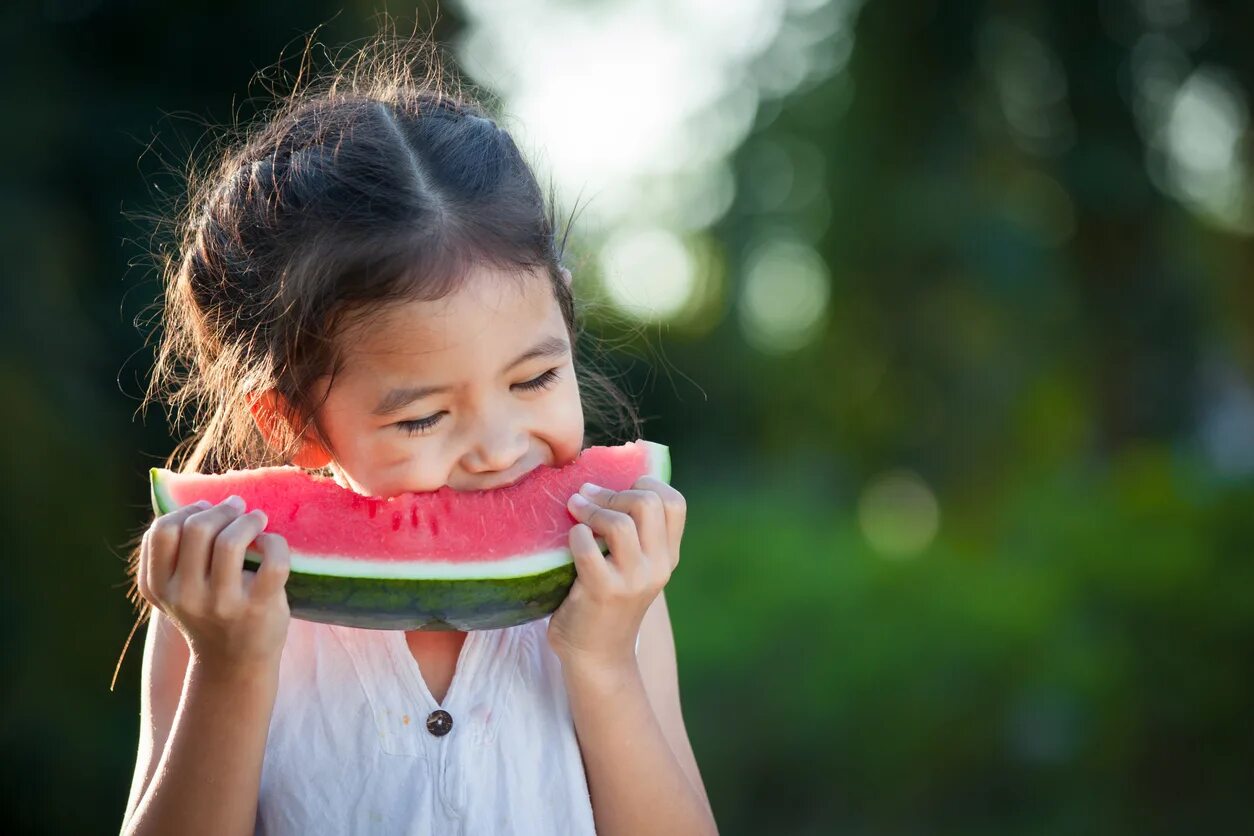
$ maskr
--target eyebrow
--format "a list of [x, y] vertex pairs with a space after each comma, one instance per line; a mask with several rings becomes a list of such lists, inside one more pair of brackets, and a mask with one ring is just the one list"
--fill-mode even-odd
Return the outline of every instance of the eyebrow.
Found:
[[[433, 395], [450, 391], [454, 387], [448, 386], [422, 386], [420, 387], [401, 387], [392, 389], [384, 396], [373, 410], [374, 415], [383, 416], [396, 412], [417, 400]], [[526, 361], [542, 357], [556, 357], [564, 355], [569, 351], [569, 345], [566, 339], [551, 336], [544, 339], [520, 355], [506, 366], [500, 373], [504, 374]]]

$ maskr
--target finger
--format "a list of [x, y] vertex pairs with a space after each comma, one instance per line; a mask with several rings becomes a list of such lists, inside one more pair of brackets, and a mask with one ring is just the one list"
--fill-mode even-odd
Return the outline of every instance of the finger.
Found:
[[233, 520], [243, 513], [243, 501], [236, 497], [230, 497], [212, 508], [192, 514], [183, 524], [178, 560], [179, 564], [176, 570], [180, 586], [186, 584], [189, 589], [204, 586], [208, 576], [212, 546], [219, 533]]
[[663, 503], [669, 542], [674, 563], [678, 563], [680, 547], [687, 516], [686, 499], [677, 489], [659, 479], [649, 476], [639, 478], [632, 487], [650, 490], [658, 494]]
[[153, 601], [165, 599], [169, 582], [177, 568], [183, 527], [189, 517], [210, 507], [210, 503], [201, 501], [162, 515], [156, 518], [145, 534], [144, 545], [140, 548], [146, 548], [146, 553], [141, 551], [141, 569], [145, 576], [145, 583]]
[[611, 559], [622, 576], [630, 581], [636, 581], [647, 572], [647, 560], [641, 548], [635, 521], [627, 514], [602, 507], [591, 502], [580, 494], [574, 494], [568, 502], [568, 507], [577, 520], [587, 525], [593, 533], [602, 537], [608, 545]]
[[668, 531], [666, 525], [665, 510], [661, 497], [654, 492], [647, 490], [612, 491], [592, 484], [585, 484], [580, 488], [580, 493], [602, 507], [628, 514], [635, 523], [642, 549], [651, 558], [655, 557], [661, 559], [670, 549]]
[[264, 530], [267, 520], [265, 513], [256, 509], [234, 519], [219, 533], [214, 542], [211, 564], [209, 568], [209, 586], [215, 596], [230, 597], [243, 597], [242, 575], [245, 551], [251, 542]]
[[261, 564], [250, 583], [246, 580], [249, 596], [257, 602], [273, 596], [284, 594], [285, 585], [290, 575], [290, 551], [286, 539], [279, 535], [270, 533], [262, 533], [255, 538], [254, 545], [262, 557]]
[[137, 592], [142, 600], [154, 606], [157, 606], [149, 590], [148, 577], [149, 565], [151, 560], [150, 555], [150, 537], [151, 529], [146, 529], [142, 536], [138, 552], [138, 561], [135, 568], [135, 580]]
[[590, 591], [600, 591], [608, 588], [616, 582], [614, 573], [588, 525], [580, 523], [571, 528], [569, 535], [569, 546], [574, 559], [577, 575], [588, 587]]

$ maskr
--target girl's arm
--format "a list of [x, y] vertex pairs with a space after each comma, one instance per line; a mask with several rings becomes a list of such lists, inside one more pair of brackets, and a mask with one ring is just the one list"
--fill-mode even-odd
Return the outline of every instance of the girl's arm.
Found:
[[262, 759], [277, 687], [277, 670], [234, 667], [220, 671], [189, 658], [186, 643], [164, 616], [154, 610], [145, 648], [143, 694], [141, 701], [141, 741], [131, 796], [122, 829], [123, 834], [250, 834], [254, 832]]
[[[263, 512], [244, 513], [243, 502], [234, 496], [215, 507], [200, 502], [159, 516], [145, 534], [140, 549], [136, 579], [141, 596], [155, 607], [146, 642], [139, 751], [128, 809], [121, 828], [123, 834], [250, 834], [254, 832], [264, 750], [277, 691], [279, 663], [290, 616], [284, 591], [291, 560], [285, 540], [263, 532], [266, 522]], [[251, 542], [263, 555], [257, 572], [243, 572], [244, 551]]]
[[[626, 491], [616, 491], [586, 483], [566, 504], [576, 522], [568, 536], [577, 576], [569, 593], [550, 619], [547, 640], [562, 663], [564, 680], [587, 777], [597, 831], [604, 836], [718, 833], [684, 729], [679, 704], [672, 634], [662, 592], [678, 563], [687, 502], [676, 489], [652, 476], [642, 476]], [[609, 548], [606, 555], [596, 541], [598, 534]]]
[[639, 661], [613, 666], [581, 666], [577, 663], [564, 666], [563, 671], [591, 795], [597, 832], [603, 836], [618, 834], [717, 834], [717, 829], [681, 715], [673, 637], [663, 594], [659, 595], [644, 617], [640, 632]]
[[160, 610], [153, 607], [148, 624], [142, 659], [139, 743], [135, 771], [123, 823], [129, 822], [153, 777], [165, 748], [178, 706], [181, 701], [189, 657], [187, 645], [175, 627]]

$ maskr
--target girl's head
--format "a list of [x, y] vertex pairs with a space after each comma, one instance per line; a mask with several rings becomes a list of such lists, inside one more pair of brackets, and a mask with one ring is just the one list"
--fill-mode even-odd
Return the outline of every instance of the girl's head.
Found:
[[597, 413], [610, 404], [634, 426], [630, 405], [600, 374], [575, 365], [578, 332], [569, 271], [563, 265], [551, 207], [511, 137], [468, 98], [432, 79], [414, 81], [407, 58], [393, 50], [361, 71], [302, 89], [229, 152], [191, 195], [178, 255], [168, 263], [162, 338], [150, 395], [167, 395], [176, 414], [193, 413], [196, 432], [171, 457], [173, 465], [208, 471], [283, 463], [330, 469], [347, 485], [374, 496], [437, 488], [474, 489], [504, 485], [539, 464], [560, 465], [574, 458], [584, 441], [584, 404]]
[[[580, 452], [585, 428], [573, 363], [571, 330], [557, 300], [569, 290], [556, 290], [545, 273], [516, 275], [487, 264], [471, 268], [452, 292], [437, 300], [394, 301], [343, 327], [337, 338], [343, 341], [336, 374], [319, 377], [312, 384], [316, 402], [317, 435], [305, 434], [295, 458], [310, 467], [333, 463], [338, 476], [362, 493], [386, 496], [409, 490], [432, 490], [444, 485], [461, 490], [497, 487], [512, 482], [537, 465], [565, 465]], [[283, 434], [272, 403], [281, 396], [275, 392], [256, 403], [255, 416], [264, 436], [277, 437]]]

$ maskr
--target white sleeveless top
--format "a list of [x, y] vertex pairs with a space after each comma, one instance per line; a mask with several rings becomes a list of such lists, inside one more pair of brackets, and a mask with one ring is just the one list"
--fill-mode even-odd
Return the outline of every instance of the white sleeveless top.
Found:
[[[258, 836], [316, 836], [320, 834], [437, 834], [441, 836], [595, 834], [586, 779], [560, 666], [546, 639], [547, 618], [507, 629], [469, 632], [443, 705], [437, 704], [422, 678], [402, 632], [348, 628], [292, 619], [282, 656], [277, 696], [265, 749], [256, 828]], [[428, 729], [428, 719], [439, 709], [452, 717], [448, 732], [438, 736]]]

